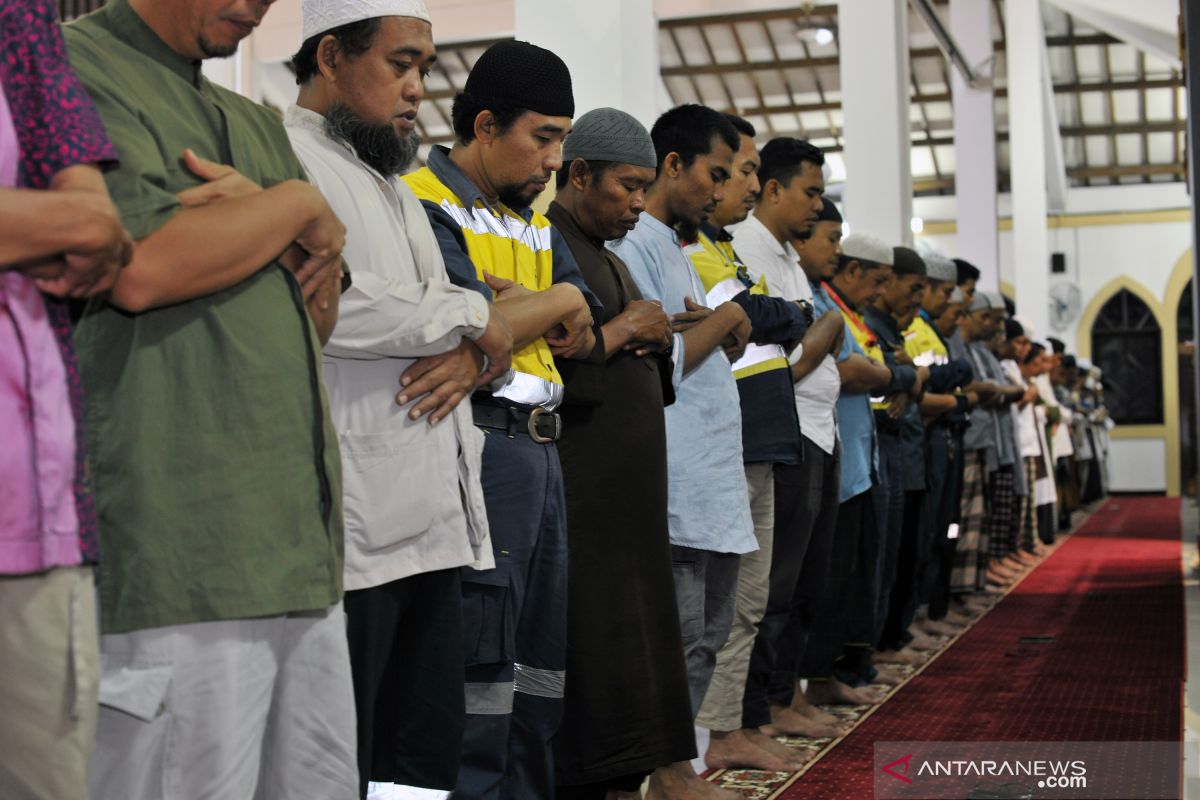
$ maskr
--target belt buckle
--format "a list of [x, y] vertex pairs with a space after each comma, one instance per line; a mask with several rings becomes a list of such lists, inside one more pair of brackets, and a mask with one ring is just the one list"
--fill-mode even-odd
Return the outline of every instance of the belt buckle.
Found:
[[542, 436], [537, 430], [537, 420], [541, 415], [551, 413], [540, 407], [536, 407], [530, 412], [528, 420], [528, 432], [531, 438], [535, 443], [544, 444], [556, 442], [561, 434], [561, 419], [555, 416], [555, 431], [553, 437]]

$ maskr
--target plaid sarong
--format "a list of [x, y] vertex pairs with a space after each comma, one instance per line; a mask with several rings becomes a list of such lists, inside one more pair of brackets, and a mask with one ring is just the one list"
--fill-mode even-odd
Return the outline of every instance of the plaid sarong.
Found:
[[970, 592], [980, 588], [985, 573], [980, 569], [980, 556], [987, 553], [986, 539], [984, 533], [985, 509], [985, 483], [986, 471], [984, 450], [965, 451], [964, 458], [963, 487], [959, 536], [951, 579], [951, 592]]
[[986, 570], [987, 560], [999, 561], [1015, 551], [1017, 539], [1016, 515], [1018, 498], [1015, 489], [1015, 476], [1012, 467], [1002, 467], [992, 473], [989, 489], [989, 505], [984, 528], [988, 544], [986, 553], [981, 553], [981, 570]]

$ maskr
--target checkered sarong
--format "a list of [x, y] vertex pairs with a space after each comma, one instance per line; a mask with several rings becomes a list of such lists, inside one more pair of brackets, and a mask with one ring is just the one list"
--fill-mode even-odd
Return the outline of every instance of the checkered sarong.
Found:
[[985, 483], [986, 471], [984, 450], [966, 451], [964, 457], [963, 484], [959, 538], [955, 554], [955, 560], [950, 582], [952, 592], [970, 592], [980, 588], [980, 583], [984, 578], [984, 572], [979, 568], [981, 555], [987, 552], [986, 539], [984, 535], [985, 505]]
[[[989, 498], [990, 502], [984, 528], [988, 543], [987, 553], [981, 554], [981, 558], [999, 561], [1015, 551], [1017, 538], [1016, 514], [1018, 499], [1015, 488], [1015, 475], [1012, 467], [1003, 467], [991, 474]], [[982, 560], [980, 570], [986, 570], [986, 560]]]
[[1026, 481], [1029, 488], [1027, 496], [1021, 498], [1020, 523], [1020, 546], [1028, 552], [1034, 552], [1037, 540], [1037, 498], [1036, 483], [1038, 479], [1038, 471], [1037, 466], [1040, 456], [1025, 457], [1022, 461], [1022, 466], [1025, 471]]

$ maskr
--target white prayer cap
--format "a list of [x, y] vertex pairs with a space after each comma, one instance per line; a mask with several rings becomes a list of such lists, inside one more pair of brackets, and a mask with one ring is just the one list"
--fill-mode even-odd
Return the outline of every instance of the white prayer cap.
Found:
[[841, 241], [842, 253], [849, 258], [871, 261], [883, 265], [893, 265], [893, 248], [878, 237], [868, 233], [853, 233]]
[[369, 19], [394, 16], [399, 17], [409, 17], [431, 22], [424, 0], [303, 0], [302, 12], [303, 20], [303, 40], [307, 41], [314, 36], [344, 25]]
[[926, 264], [928, 278], [939, 281], [957, 283], [957, 269], [953, 261], [924, 239], [918, 239], [915, 248]]

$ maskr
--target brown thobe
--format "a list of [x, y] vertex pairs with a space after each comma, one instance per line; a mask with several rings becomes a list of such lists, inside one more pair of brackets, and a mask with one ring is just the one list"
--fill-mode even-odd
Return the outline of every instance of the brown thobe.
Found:
[[[674, 591], [667, 521], [667, 472], [664, 403], [672, 401], [670, 359], [621, 351], [602, 363], [567, 361], [562, 371], [566, 389], [563, 416], [563, 436], [558, 445], [564, 477], [569, 539], [568, 650], [564, 718], [554, 743], [557, 780], [562, 787], [599, 783], [647, 772], [661, 765], [693, 758], [696, 754], [690, 702]], [[586, 236], [570, 213], [554, 202], [547, 215], [566, 240], [587, 284], [603, 303], [605, 324], [641, 295], [623, 262], [599, 241]]]

